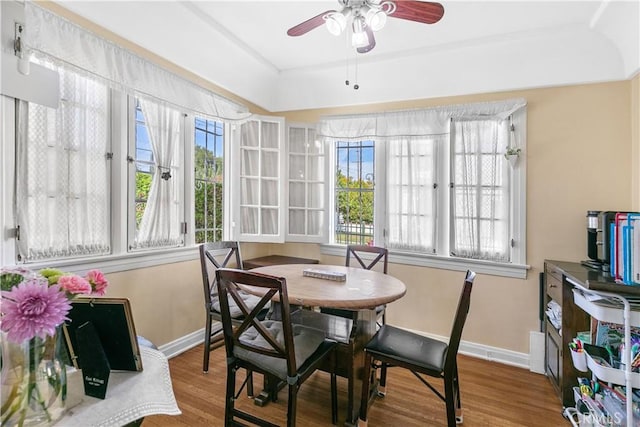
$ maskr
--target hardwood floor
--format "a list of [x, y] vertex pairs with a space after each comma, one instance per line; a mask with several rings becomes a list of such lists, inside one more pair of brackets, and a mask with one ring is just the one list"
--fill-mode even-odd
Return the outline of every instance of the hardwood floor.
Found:
[[[520, 426], [571, 426], [561, 415], [562, 406], [546, 376], [532, 373], [527, 370], [465, 356], [459, 356], [459, 369], [464, 419], [464, 427], [495, 426], [501, 427]], [[202, 373], [202, 346], [198, 346], [170, 360], [170, 369], [175, 395], [182, 413], [179, 417], [159, 415], [145, 418], [142, 427], [222, 426], [223, 422], [226, 373], [224, 348], [220, 348], [212, 352], [209, 374]], [[369, 412], [369, 426], [446, 426], [444, 403], [407, 371], [397, 368], [389, 371], [387, 385], [387, 396], [374, 402]], [[318, 372], [303, 384], [299, 392], [297, 426], [331, 426], [329, 375], [323, 372]], [[278, 425], [286, 425], [286, 390], [279, 393], [279, 400], [262, 408], [254, 405], [244, 390], [238, 401], [238, 405]], [[343, 425], [346, 409], [346, 381], [338, 377], [339, 425]], [[256, 393], [261, 389], [261, 378], [256, 376]], [[436, 380], [437, 389], [442, 389]]]

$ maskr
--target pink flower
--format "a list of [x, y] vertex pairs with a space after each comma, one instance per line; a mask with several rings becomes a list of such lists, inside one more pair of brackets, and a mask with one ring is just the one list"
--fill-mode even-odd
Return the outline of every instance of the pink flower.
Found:
[[105, 294], [106, 288], [108, 286], [108, 282], [102, 272], [98, 270], [91, 270], [86, 274], [86, 279], [90, 284], [93, 290], [93, 293], [101, 296]]
[[64, 321], [68, 320], [67, 315], [71, 307], [70, 303], [65, 294], [58, 285], [49, 286], [47, 281], [39, 278], [33, 278], [20, 283], [13, 287], [11, 291], [2, 291], [2, 309], [3, 315], [0, 330], [7, 332], [7, 338], [14, 342], [20, 342], [37, 336], [44, 339], [47, 335], [54, 336], [56, 332], [56, 327]]
[[64, 275], [60, 276], [57, 282], [61, 289], [71, 294], [90, 294], [92, 290], [90, 283], [85, 279], [79, 276], [75, 275]]

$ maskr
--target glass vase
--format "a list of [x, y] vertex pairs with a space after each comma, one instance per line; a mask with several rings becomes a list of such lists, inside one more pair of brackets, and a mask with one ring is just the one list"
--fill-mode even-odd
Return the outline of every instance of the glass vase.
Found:
[[55, 336], [42, 339], [37, 337], [18, 343], [10, 342], [4, 333], [0, 336], [1, 355], [0, 360], [1, 384], [0, 394], [1, 410], [0, 425], [9, 427], [14, 426], [32, 426], [49, 425], [58, 419], [64, 414], [67, 392], [67, 382], [64, 352], [66, 352], [62, 329], [58, 327]]

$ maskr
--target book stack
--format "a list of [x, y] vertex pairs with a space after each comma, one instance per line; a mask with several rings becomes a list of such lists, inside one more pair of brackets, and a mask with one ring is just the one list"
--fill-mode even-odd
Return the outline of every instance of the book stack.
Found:
[[330, 271], [318, 269], [308, 268], [303, 270], [303, 276], [318, 278], [336, 281], [346, 281], [346, 273], [340, 272]]
[[630, 285], [640, 285], [640, 213], [627, 213], [619, 212], [615, 214], [615, 219], [610, 225], [610, 263], [611, 275], [619, 282]]

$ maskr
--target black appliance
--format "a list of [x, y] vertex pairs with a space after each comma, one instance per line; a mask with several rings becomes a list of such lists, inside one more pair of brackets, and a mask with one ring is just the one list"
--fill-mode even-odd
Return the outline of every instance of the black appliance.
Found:
[[590, 259], [580, 262], [585, 266], [606, 272], [610, 271], [610, 264], [611, 224], [614, 223], [616, 214], [620, 211], [600, 211], [590, 210], [587, 214], [587, 254]]

